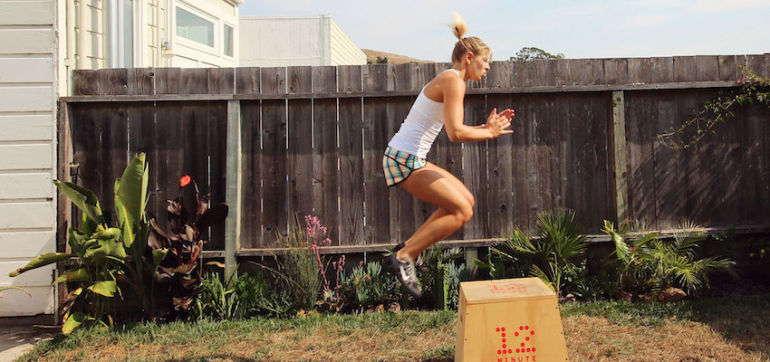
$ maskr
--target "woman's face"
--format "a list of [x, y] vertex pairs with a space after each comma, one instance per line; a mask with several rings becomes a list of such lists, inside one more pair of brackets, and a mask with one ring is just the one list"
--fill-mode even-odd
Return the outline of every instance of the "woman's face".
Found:
[[487, 72], [490, 68], [490, 60], [491, 52], [487, 51], [486, 52], [482, 52], [478, 55], [471, 55], [470, 57], [469, 64], [467, 64], [467, 74], [469, 78], [475, 81], [479, 81], [483, 77], [485, 76]]

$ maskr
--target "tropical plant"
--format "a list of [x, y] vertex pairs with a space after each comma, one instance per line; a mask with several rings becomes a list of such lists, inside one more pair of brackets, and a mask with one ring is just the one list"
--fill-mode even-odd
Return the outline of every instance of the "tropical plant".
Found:
[[[142, 297], [145, 312], [152, 310], [146, 291], [153, 288], [146, 285], [142, 270], [154, 270], [165, 255], [166, 250], [153, 250], [149, 255], [145, 255], [147, 242], [147, 224], [144, 212], [146, 206], [147, 168], [144, 154], [138, 154], [131, 160], [120, 179], [115, 181], [115, 209], [117, 217], [117, 227], [110, 227], [95, 194], [91, 191], [72, 183], [55, 180], [54, 184], [83, 212], [81, 226], [69, 228], [68, 244], [72, 253], [44, 253], [9, 275], [13, 277], [30, 270], [61, 261], [66, 262], [67, 270], [54, 283], [71, 283], [74, 287], [63, 302], [63, 333], [68, 334], [83, 323], [96, 323], [107, 326], [112, 325], [113, 319], [110, 308], [116, 294], [122, 298], [122, 292], [118, 280], [129, 282]], [[129, 259], [127, 252], [134, 257]]]
[[[701, 289], [709, 287], [709, 274], [718, 271], [730, 271], [734, 263], [728, 259], [712, 257], [698, 258], [695, 250], [700, 242], [705, 239], [705, 233], [688, 231], [675, 233], [672, 240], [665, 240], [659, 239], [659, 233], [647, 233], [637, 239], [629, 238], [627, 233], [616, 230], [612, 222], [605, 220], [603, 231], [611, 237], [615, 247], [613, 253], [616, 258], [615, 266], [619, 289], [624, 292], [639, 295], [657, 295], [667, 288], [672, 287], [680, 287], [690, 294], [694, 293]], [[685, 225], [682, 230], [693, 229], [692, 225]]]
[[487, 270], [491, 278], [535, 276], [540, 278], [560, 296], [563, 294], [564, 288], [572, 285], [577, 281], [564, 279], [569, 270], [572, 276], [582, 275], [576, 269], [576, 262], [583, 258], [586, 247], [585, 238], [575, 220], [575, 214], [573, 210], [560, 209], [555, 212], [541, 212], [538, 217], [537, 228], [537, 237], [532, 238], [520, 229], [516, 229], [506, 237], [503, 242], [492, 247], [486, 263], [476, 259], [474, 261], [480, 269]]
[[172, 307], [177, 312], [188, 310], [200, 285], [202, 273], [201, 254], [206, 241], [202, 240], [202, 235], [208, 227], [215, 225], [224, 221], [227, 216], [229, 208], [225, 203], [218, 204], [212, 208], [208, 208], [209, 194], [201, 195], [197, 185], [187, 174], [180, 179], [180, 186], [177, 196], [174, 200], [167, 200], [168, 229], [163, 229], [152, 218], [150, 222], [151, 226], [149, 241], [150, 247], [154, 249], [165, 249], [169, 251], [156, 270], [155, 278], [167, 291], [163, 305]]

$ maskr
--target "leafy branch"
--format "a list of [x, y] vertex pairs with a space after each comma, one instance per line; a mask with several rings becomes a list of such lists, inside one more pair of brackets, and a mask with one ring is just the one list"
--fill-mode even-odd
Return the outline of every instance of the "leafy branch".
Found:
[[770, 79], [757, 75], [745, 66], [741, 66], [742, 77], [736, 80], [737, 87], [731, 89], [729, 93], [725, 94], [721, 92], [717, 97], [703, 104], [702, 108], [694, 110], [692, 115], [681, 125], [677, 127], [672, 127], [666, 132], [657, 136], [659, 141], [665, 146], [672, 149], [687, 149], [695, 145], [707, 135], [716, 135], [718, 126], [735, 118], [734, 109], [747, 104], [763, 104], [770, 108]]

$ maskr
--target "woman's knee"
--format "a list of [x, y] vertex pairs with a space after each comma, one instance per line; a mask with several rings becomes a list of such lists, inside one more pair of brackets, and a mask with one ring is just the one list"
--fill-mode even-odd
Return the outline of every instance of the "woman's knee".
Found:
[[456, 211], [455, 215], [462, 224], [467, 223], [473, 216], [474, 211], [473, 210], [473, 201], [471, 197], [471, 200], [465, 200], [467, 201], [459, 206]]

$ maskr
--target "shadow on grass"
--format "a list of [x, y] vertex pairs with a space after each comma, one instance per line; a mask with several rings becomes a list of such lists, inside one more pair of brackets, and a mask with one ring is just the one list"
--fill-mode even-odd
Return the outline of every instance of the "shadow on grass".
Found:
[[194, 362], [201, 361], [222, 360], [238, 362], [247, 362], [255, 361], [255, 359], [239, 357], [228, 354], [212, 354], [208, 355], [204, 355], [187, 358], [177, 359], [168, 359], [164, 361], [169, 362]]
[[578, 315], [585, 315], [605, 318], [614, 323], [624, 325], [651, 326], [661, 326], [671, 319], [697, 322], [707, 325], [728, 341], [749, 352], [760, 352], [765, 356], [770, 355], [770, 324], [770, 292], [761, 294], [712, 297], [685, 301], [677, 303], [632, 303], [615, 301], [588, 303], [565, 304], [561, 306], [563, 316]]

